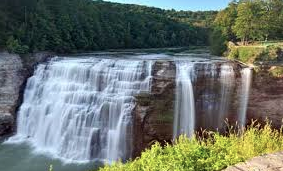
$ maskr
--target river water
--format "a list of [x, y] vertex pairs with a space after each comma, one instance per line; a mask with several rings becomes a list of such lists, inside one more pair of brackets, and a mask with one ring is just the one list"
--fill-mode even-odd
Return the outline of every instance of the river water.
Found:
[[53, 169], [53, 171], [86, 171], [97, 168], [97, 167], [101, 165], [101, 163], [89, 163], [73, 164], [63, 163], [61, 160], [52, 158], [52, 157], [47, 154], [42, 154], [39, 152], [34, 151], [32, 147], [30, 145], [26, 144], [1, 144], [0, 147], [0, 170], [3, 171], [49, 171], [50, 166], [52, 165]]

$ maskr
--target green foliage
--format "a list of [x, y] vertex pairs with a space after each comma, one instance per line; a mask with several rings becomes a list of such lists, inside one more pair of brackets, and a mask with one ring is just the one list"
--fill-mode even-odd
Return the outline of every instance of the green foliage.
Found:
[[262, 10], [263, 2], [265, 1], [244, 1], [238, 5], [237, 10], [238, 12], [236, 21], [234, 27], [233, 25], [233, 29], [238, 38], [239, 38], [243, 41], [241, 42], [246, 42], [249, 40], [255, 40], [260, 39], [258, 40], [263, 40], [263, 33], [261, 27], [262, 24], [268, 24], [266, 23], [261, 23], [261, 17], [266, 15], [264, 10]]
[[221, 30], [222, 29], [215, 28], [212, 33], [210, 39], [210, 48], [211, 54], [221, 56], [226, 51], [227, 47], [226, 37], [223, 34]]
[[265, 48], [263, 47], [244, 46], [243, 46], [239, 46], [241, 47], [234, 47], [230, 49], [230, 53], [228, 57], [231, 59], [236, 59], [241, 61], [245, 63], [252, 63], [256, 61], [256, 59], [263, 58], [261, 57], [265, 55]]
[[222, 31], [223, 36], [225, 36], [227, 40], [235, 40], [236, 37], [233, 32], [233, 26], [235, 25], [235, 21], [237, 17], [237, 6], [236, 2], [231, 2], [227, 8], [219, 12], [214, 22], [215, 27], [216, 27]]
[[14, 37], [9, 37], [9, 39], [8, 39], [6, 44], [7, 48], [8, 51], [12, 53], [24, 54], [28, 52], [29, 48], [29, 47], [25, 45], [21, 45], [17, 39], [14, 39]]
[[229, 52], [229, 56], [227, 56], [231, 59], [236, 59], [246, 63], [254, 63], [260, 61], [265, 62], [263, 61], [270, 62], [278, 62], [283, 60], [283, 50], [281, 46], [277, 45], [264, 46], [258, 45], [251, 46], [253, 45], [249, 46], [238, 46], [230, 47]]
[[[222, 37], [226, 37], [226, 42], [230, 41], [235, 42], [241, 41], [243, 45], [256, 41], [278, 40], [283, 40], [283, 0], [242, 0], [240, 1], [235, 1], [231, 2], [227, 8], [219, 12], [216, 17], [213, 26], [218, 29], [222, 30]], [[220, 43], [219, 48], [223, 45]]]
[[271, 69], [270, 68], [269, 72], [272, 76], [278, 78], [282, 78], [283, 76], [283, 67], [275, 67]]
[[164, 148], [158, 142], [149, 149], [142, 153], [141, 157], [127, 163], [123, 164], [119, 162], [112, 165], [100, 169], [100, 171], [124, 171], [140, 171], [147, 170], [156, 171], [163, 170], [210, 171], [215, 171], [220, 170], [232, 165], [262, 154], [283, 150], [283, 134], [281, 129], [280, 131], [272, 129], [270, 123], [263, 126], [254, 123], [245, 130], [237, 131], [233, 131], [232, 126], [227, 136], [223, 136], [215, 132], [205, 132], [204, 135], [207, 138], [195, 138], [189, 139], [183, 136], [182, 136], [172, 145], [167, 144]]
[[155, 48], [176, 46], [205, 45], [207, 41], [209, 27], [216, 13], [215, 11], [209, 12], [178, 12], [174, 11], [135, 5], [128, 5], [101, 1], [83, 0], [16, 0], [12, 1], [4, 0], [0, 4], [0, 36], [5, 33], [2, 40], [0, 40], [0, 46], [6, 44], [1, 41], [7, 42], [7, 37], [12, 36], [24, 47], [28, 46], [30, 51], [43, 51], [48, 50], [63, 53], [70, 52], [99, 50], [106, 49], [129, 48]]

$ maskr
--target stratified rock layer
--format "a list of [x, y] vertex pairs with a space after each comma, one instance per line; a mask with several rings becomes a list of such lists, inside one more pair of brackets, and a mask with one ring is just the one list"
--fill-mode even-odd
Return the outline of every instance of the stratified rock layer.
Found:
[[32, 56], [29, 56], [21, 58], [17, 55], [10, 54], [6, 53], [0, 53], [0, 137], [4, 135], [9, 134], [13, 132], [15, 127], [16, 113], [17, 109], [21, 103], [23, 95], [24, 87], [26, 81], [28, 77], [32, 75], [33, 70], [37, 63], [42, 62], [47, 59], [50, 55], [46, 53], [36, 54]]
[[134, 156], [139, 156], [142, 151], [147, 148], [156, 141], [163, 143], [170, 142], [173, 136], [174, 105], [175, 89], [175, 80], [176, 70], [174, 62], [168, 61], [156, 61], [153, 67], [152, 94], [142, 94], [137, 97], [137, 104], [134, 110], [134, 147]]
[[272, 122], [272, 125], [277, 128], [280, 128], [282, 124], [283, 114], [283, 77], [273, 77], [269, 71], [272, 66], [268, 65], [264, 65], [259, 68], [259, 72], [255, 73], [253, 79], [253, 83], [250, 96], [248, 109], [247, 114], [249, 120], [253, 119], [258, 121], [263, 122], [267, 119]]
[[16, 109], [19, 103], [20, 95], [21, 88], [24, 82], [25, 76], [22, 62], [19, 56], [3, 53], [1, 54], [0, 55], [0, 136], [5, 134], [11, 132], [13, 128], [14, 122], [16, 116], [15, 115]]

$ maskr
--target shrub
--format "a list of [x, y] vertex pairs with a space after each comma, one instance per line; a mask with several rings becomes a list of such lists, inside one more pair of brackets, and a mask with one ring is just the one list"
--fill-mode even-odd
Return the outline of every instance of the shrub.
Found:
[[12, 36], [10, 37], [9, 37], [6, 43], [7, 49], [10, 53], [24, 54], [28, 53], [29, 47], [25, 45], [21, 45], [17, 39], [13, 39], [15, 38]]
[[223, 136], [216, 132], [205, 132], [205, 138], [195, 138], [189, 139], [183, 136], [182, 136], [172, 145], [167, 144], [164, 148], [158, 142], [149, 149], [142, 153], [141, 157], [127, 163], [123, 164], [120, 162], [114, 163], [116, 164], [106, 166], [99, 171], [125, 171], [123, 170], [132, 171], [138, 171], [150, 170], [152, 171], [167, 170], [206, 171], [211, 171], [224, 169], [228, 166], [244, 161], [258, 155], [278, 151], [283, 149], [283, 136], [282, 131], [272, 129], [270, 124], [268, 123], [264, 126], [254, 123], [246, 129], [241, 131], [236, 131], [230, 130], [227, 136]]
[[230, 52], [228, 58], [233, 59], [238, 59], [239, 58], [239, 54], [238, 49], [237, 47], [232, 47], [231, 49], [230, 47]]
[[272, 67], [269, 71], [270, 74], [274, 77], [280, 78], [278, 77], [283, 77], [283, 67], [278, 67], [280, 66], [276, 67]]

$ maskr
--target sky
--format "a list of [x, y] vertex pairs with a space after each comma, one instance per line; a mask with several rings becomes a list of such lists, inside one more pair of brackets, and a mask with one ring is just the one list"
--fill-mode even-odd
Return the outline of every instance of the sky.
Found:
[[157, 7], [165, 9], [186, 10], [196, 11], [211, 10], [217, 10], [224, 9], [228, 4], [232, 0], [104, 0], [107, 1], [116, 2], [120, 3], [135, 4]]

